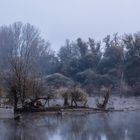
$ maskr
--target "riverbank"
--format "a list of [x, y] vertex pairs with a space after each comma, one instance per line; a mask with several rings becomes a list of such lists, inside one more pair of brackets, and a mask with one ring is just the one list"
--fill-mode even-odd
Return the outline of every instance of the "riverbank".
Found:
[[[113, 96], [109, 100], [109, 102], [107, 106], [107, 109], [100, 109], [96, 108], [96, 101], [98, 97], [89, 97], [88, 100], [87, 107], [84, 107], [80, 104], [82, 103], [78, 103], [79, 106], [77, 107], [63, 107], [63, 100], [53, 100], [50, 102], [50, 106], [52, 107], [47, 107], [47, 106], [44, 108], [24, 110], [26, 109], [19, 109], [18, 108], [17, 113], [33, 113], [41, 112], [47, 114], [65, 115], [76, 114], [88, 114], [104, 112], [110, 112], [115, 111], [113, 112], [120, 111], [133, 111], [140, 110], [140, 97], [133, 97], [121, 98]], [[13, 108], [0, 108], [0, 118], [13, 118], [14, 116]], [[58, 105], [60, 106], [55, 106]]]

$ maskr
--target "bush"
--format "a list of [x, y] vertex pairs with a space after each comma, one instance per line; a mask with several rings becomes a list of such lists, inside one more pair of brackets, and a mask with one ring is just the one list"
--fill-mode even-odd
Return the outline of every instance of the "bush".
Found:
[[64, 87], [68, 87], [73, 85], [73, 81], [69, 78], [59, 73], [55, 73], [55, 74], [48, 75], [45, 79], [46, 82], [48, 86], [53, 86], [57, 88]]

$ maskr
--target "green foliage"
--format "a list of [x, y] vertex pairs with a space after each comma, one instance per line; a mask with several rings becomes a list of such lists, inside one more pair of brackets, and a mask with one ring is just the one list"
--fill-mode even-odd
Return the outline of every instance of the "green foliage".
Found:
[[80, 53], [79, 49], [76, 45], [75, 43], [71, 42], [68, 40], [67, 39], [65, 45], [60, 48], [58, 55], [58, 57], [60, 61], [59, 64], [60, 62], [60, 72], [65, 75], [67, 76], [71, 76], [70, 77], [76, 73], [78, 72], [79, 67], [79, 63], [78, 61], [80, 57]]
[[[38, 73], [43, 76], [47, 83], [47, 86], [55, 88], [66, 87], [70, 87], [74, 85], [74, 82], [78, 82], [84, 88], [88, 91], [92, 92], [100, 88], [100, 86], [104, 85], [108, 86], [108, 85], [112, 84], [117, 93], [118, 93], [122, 83], [124, 83], [132, 89], [135, 87], [139, 87], [140, 79], [140, 73], [139, 75], [140, 67], [140, 32], [133, 34], [126, 34], [122, 36], [118, 36], [118, 34], [114, 34], [113, 36], [108, 35], [101, 41], [97, 41], [92, 38], [90, 38], [86, 41], [80, 38], [75, 41], [66, 40], [65, 44], [61, 47], [57, 55], [50, 47], [50, 43], [41, 38], [39, 31], [33, 26], [29, 24], [25, 24], [25, 25], [20, 22], [7, 26], [0, 26], [0, 72], [6, 72], [10, 70], [9, 60], [9, 56], [13, 56], [16, 63], [15, 64], [21, 63], [22, 67], [18, 69], [25, 72], [26, 72], [23, 68], [23, 64], [22, 62], [24, 57], [27, 55], [25, 59], [27, 62], [32, 61], [28, 68], [28, 78], [33, 72]], [[29, 50], [29, 56], [26, 51]], [[31, 65], [34, 67], [31, 70]], [[30, 59], [27, 59], [28, 56]], [[27, 63], [24, 64], [26, 66]]]
[[122, 39], [120, 42], [119, 36], [118, 38], [117, 34], [115, 34], [113, 39], [111, 41], [110, 36], [108, 36], [104, 39], [105, 45], [105, 51], [101, 60], [98, 66], [98, 69], [101, 74], [103, 74], [107, 73], [112, 69], [119, 67], [122, 65], [123, 65], [124, 61], [124, 48], [122, 44]]
[[134, 86], [132, 85], [136, 85], [135, 84], [140, 82], [140, 57], [132, 57], [134, 58], [130, 60], [129, 63], [127, 63], [124, 71], [125, 75], [125, 79], [129, 85]]
[[131, 34], [128, 35], [125, 35], [123, 39], [125, 47], [126, 47], [125, 60], [125, 65], [124, 72], [125, 80], [128, 85], [132, 87], [134, 94], [140, 95], [140, 94], [137, 89], [140, 89], [138, 88], [140, 85], [140, 72], [139, 74], [140, 68], [140, 33], [138, 32], [133, 35]]
[[84, 41], [83, 42], [81, 38], [78, 38], [77, 41], [77, 46], [79, 47], [80, 51], [81, 57], [85, 57], [83, 56], [87, 55], [88, 51], [88, 46]]
[[95, 69], [96, 70], [98, 63], [100, 59], [98, 56], [91, 54], [87, 54], [86, 56], [82, 57], [79, 61], [79, 68], [82, 72], [82, 70], [91, 69]]

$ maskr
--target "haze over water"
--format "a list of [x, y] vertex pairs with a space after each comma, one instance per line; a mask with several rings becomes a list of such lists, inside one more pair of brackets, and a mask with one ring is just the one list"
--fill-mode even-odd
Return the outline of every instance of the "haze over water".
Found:
[[14, 120], [10, 119], [1, 119], [0, 122], [0, 139], [3, 140], [20, 140], [24, 139], [29, 140], [139, 140], [140, 136], [140, 119], [139, 121], [140, 116], [140, 112], [138, 110], [137, 112], [133, 111], [132, 112], [128, 112], [106, 113], [102, 113], [90, 115], [86, 115], [80, 116], [76, 115], [68, 116], [63, 116], [62, 118], [59, 116], [48, 116], [41, 114], [27, 114], [22, 118], [20, 122], [15, 122]]

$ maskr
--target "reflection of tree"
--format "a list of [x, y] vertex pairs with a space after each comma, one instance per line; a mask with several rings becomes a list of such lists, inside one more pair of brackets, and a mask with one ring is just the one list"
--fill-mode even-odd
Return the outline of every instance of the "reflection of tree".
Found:
[[[27, 140], [30, 139], [28, 140], [41, 140], [43, 139], [47, 140], [51, 140], [51, 137], [56, 133], [57, 127], [57, 119], [52, 117], [53, 116], [48, 116], [48, 117], [40, 115], [40, 116], [35, 117], [30, 123], [30, 120], [28, 120], [25, 124], [29, 123], [28, 124], [29, 131], [31, 130], [30, 136], [27, 137]], [[33, 134], [34, 138], [32, 139], [31, 138], [33, 137], [31, 137]], [[26, 128], [25, 128], [24, 131], [28, 129]], [[25, 132], [28, 133], [28, 131]]]
[[[117, 140], [121, 139], [125, 140], [126, 137], [130, 139], [134, 139], [139, 140], [139, 133], [137, 132], [138, 135], [133, 135], [137, 133], [134, 131], [136, 131], [140, 130], [140, 128], [137, 128], [135, 124], [133, 124], [137, 121], [133, 119], [134, 122], [129, 118], [129, 114], [121, 113], [114, 113], [110, 114], [101, 114], [93, 115], [85, 117], [75, 117], [67, 118], [63, 121], [66, 123], [61, 129], [61, 133], [62, 139], [67, 140], [102, 140], [103, 138], [109, 140]], [[126, 135], [126, 128], [128, 132]]]
[[140, 116], [137, 112], [132, 112], [124, 113], [118, 112], [120, 113], [116, 113], [104, 114], [104, 113], [85, 116], [64, 116], [62, 119], [52, 115], [48, 116], [39, 114], [33, 114], [31, 117], [31, 114], [23, 116], [23, 118], [19, 121], [21, 122], [16, 122], [13, 120], [0, 120], [0, 140], [33, 140], [56, 140], [58, 139], [53, 139], [53, 136], [57, 136], [58, 135], [64, 140], [103, 140], [103, 136], [106, 140], [139, 140], [140, 136], [139, 132], [140, 130], [140, 121], [138, 121]]
[[[92, 118], [90, 123], [89, 121], [89, 124], [90, 126], [88, 129], [89, 129], [89, 135], [91, 135], [92, 139], [101, 140], [103, 139], [103, 137], [107, 139], [108, 140], [118, 140], [120, 136], [122, 138], [123, 135], [120, 133], [123, 131], [119, 130], [121, 131], [117, 131], [120, 129], [120, 125], [118, 130], [114, 124], [113, 123], [115, 122], [112, 122], [111, 117], [107, 114], [98, 114], [93, 120]], [[92, 125], [91, 125], [90, 124], [94, 124]]]
[[[126, 137], [130, 139], [134, 139], [138, 140], [138, 136], [137, 138], [135, 138], [136, 130], [140, 130], [139, 129], [133, 122], [132, 124], [132, 120], [135, 122], [138, 122], [130, 117], [131, 119], [129, 119], [129, 114], [121, 113], [114, 113], [112, 114], [100, 114], [95, 117], [97, 118], [91, 119], [91, 122], [89, 124], [90, 127], [88, 127], [89, 131], [90, 131], [89, 135], [93, 134], [92, 135], [92, 139], [102, 140], [102, 137], [104, 137], [108, 140], [121, 140], [119, 139], [125, 140]], [[128, 132], [127, 137], [126, 134], [126, 129]], [[91, 126], [93, 125], [90, 125], [91, 123], [95, 125]], [[139, 134], [138, 132], [137, 134]]]
[[86, 117], [81, 116], [81, 117], [72, 116], [72, 117], [65, 118], [65, 121], [67, 121], [66, 125], [65, 123], [64, 125], [61, 129], [61, 133], [60, 131], [62, 138], [63, 136], [63, 139], [69, 140], [73, 140], [82, 139], [83, 134], [85, 136], [87, 135], [82, 133], [85, 133], [88, 126], [87, 125], [87, 121]]
[[55, 116], [55, 118], [48, 116], [50, 117], [42, 116], [44, 115], [36, 116], [35, 114], [35, 117], [27, 116], [23, 117], [20, 122], [16, 122], [12, 120], [8, 121], [5, 121], [2, 128], [4, 132], [3, 133], [0, 137], [0, 139], [9, 140], [45, 140], [51, 140], [51, 138], [56, 132], [58, 124], [58, 121]]

